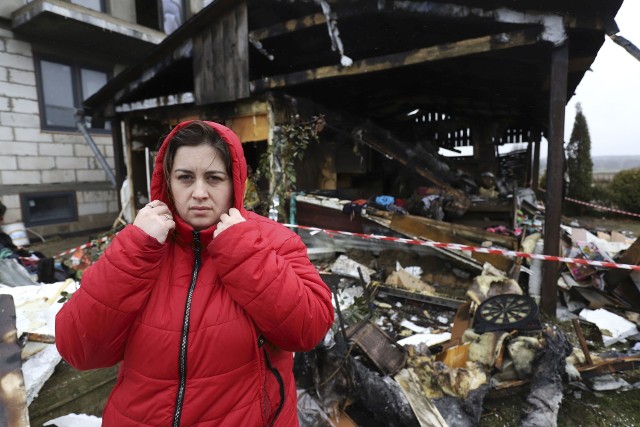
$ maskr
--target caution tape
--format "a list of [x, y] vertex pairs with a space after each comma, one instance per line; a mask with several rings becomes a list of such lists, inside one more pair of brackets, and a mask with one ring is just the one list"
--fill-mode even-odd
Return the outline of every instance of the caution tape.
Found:
[[406, 238], [401, 238], [388, 236], [358, 233], [335, 230], [324, 229], [313, 227], [291, 224], [284, 224], [286, 227], [303, 229], [318, 233], [322, 232], [329, 235], [341, 235], [350, 236], [381, 241], [387, 241], [415, 245], [455, 250], [489, 254], [542, 260], [547, 261], [560, 262], [587, 265], [606, 268], [612, 268], [632, 270], [640, 270], [640, 265], [619, 264], [611, 262], [591, 260], [586, 259], [555, 256], [492, 248], [478, 247], [453, 243], [446, 243]]
[[[578, 204], [594, 208], [594, 209], [608, 211], [616, 213], [640, 218], [640, 214], [621, 210], [613, 208], [603, 206], [571, 198], [566, 197], [563, 199], [577, 204]], [[540, 191], [545, 192], [547, 191], [544, 189], [540, 188]]]
[[74, 253], [79, 250], [88, 248], [94, 246], [98, 244], [106, 241], [110, 239], [108, 235], [97, 240], [86, 243], [75, 248], [64, 251], [58, 254], [53, 257], [54, 259], [58, 259], [70, 254]]

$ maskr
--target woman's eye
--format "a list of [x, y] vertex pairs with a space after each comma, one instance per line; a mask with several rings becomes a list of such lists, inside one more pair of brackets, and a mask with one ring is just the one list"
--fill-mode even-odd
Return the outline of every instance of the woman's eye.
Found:
[[179, 181], [189, 181], [193, 178], [189, 175], [179, 175], [178, 178]]
[[208, 179], [211, 182], [220, 182], [224, 180], [224, 177], [217, 175], [211, 175], [213, 176], [209, 176]]

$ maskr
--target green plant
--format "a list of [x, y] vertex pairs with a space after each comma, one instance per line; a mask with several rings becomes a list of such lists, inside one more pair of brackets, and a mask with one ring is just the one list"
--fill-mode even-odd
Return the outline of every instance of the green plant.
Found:
[[283, 207], [287, 193], [296, 190], [296, 175], [295, 164], [303, 159], [309, 143], [318, 141], [318, 135], [325, 126], [324, 116], [313, 117], [310, 121], [302, 121], [299, 116], [295, 115], [290, 122], [281, 124], [274, 129], [274, 140], [260, 158], [257, 173], [260, 179], [265, 178], [269, 183], [269, 190], [267, 198], [266, 209], [270, 207], [276, 195], [279, 199], [278, 209], [280, 216], [287, 218]]
[[613, 196], [614, 201], [619, 208], [625, 210], [632, 212], [640, 212], [640, 168], [635, 168], [621, 171], [616, 174], [609, 185], [610, 190]]

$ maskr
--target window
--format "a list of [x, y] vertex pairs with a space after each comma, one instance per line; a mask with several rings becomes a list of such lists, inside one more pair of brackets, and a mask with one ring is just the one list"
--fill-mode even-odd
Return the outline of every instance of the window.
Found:
[[95, 10], [99, 12], [105, 12], [104, 4], [103, 0], [69, 0], [71, 1], [71, 3], [83, 6], [87, 8]]
[[[81, 107], [82, 102], [106, 84], [108, 80], [108, 72], [104, 70], [93, 69], [84, 67], [78, 64], [61, 62], [45, 59], [39, 59], [37, 63], [41, 110], [41, 117], [42, 127], [46, 129], [76, 129], [76, 122], [75, 118], [76, 110]], [[92, 127], [90, 123], [86, 123], [88, 128]]]
[[155, 1], [143, 0], [136, 0], [136, 9], [137, 23], [169, 34], [176, 30], [184, 22], [186, 9], [184, 0], [159, 0]]
[[75, 192], [55, 192], [51, 193], [24, 193], [20, 195], [21, 201], [23, 219], [26, 226], [33, 226], [77, 221], [77, 205]]

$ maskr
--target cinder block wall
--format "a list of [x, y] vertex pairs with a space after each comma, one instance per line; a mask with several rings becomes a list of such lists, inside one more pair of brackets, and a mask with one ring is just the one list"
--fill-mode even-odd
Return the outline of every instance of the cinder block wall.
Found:
[[[33, 227], [34, 232], [47, 236], [111, 227], [118, 213], [117, 191], [111, 188], [106, 174], [87, 143], [79, 132], [57, 132], [40, 129], [40, 116], [32, 50], [30, 44], [16, 39], [11, 31], [0, 27], [0, 198], [8, 208], [4, 223], [23, 222], [20, 193], [60, 191], [74, 191], [77, 199], [78, 221], [74, 222]], [[113, 147], [110, 135], [95, 133], [92, 138], [113, 169]]]

